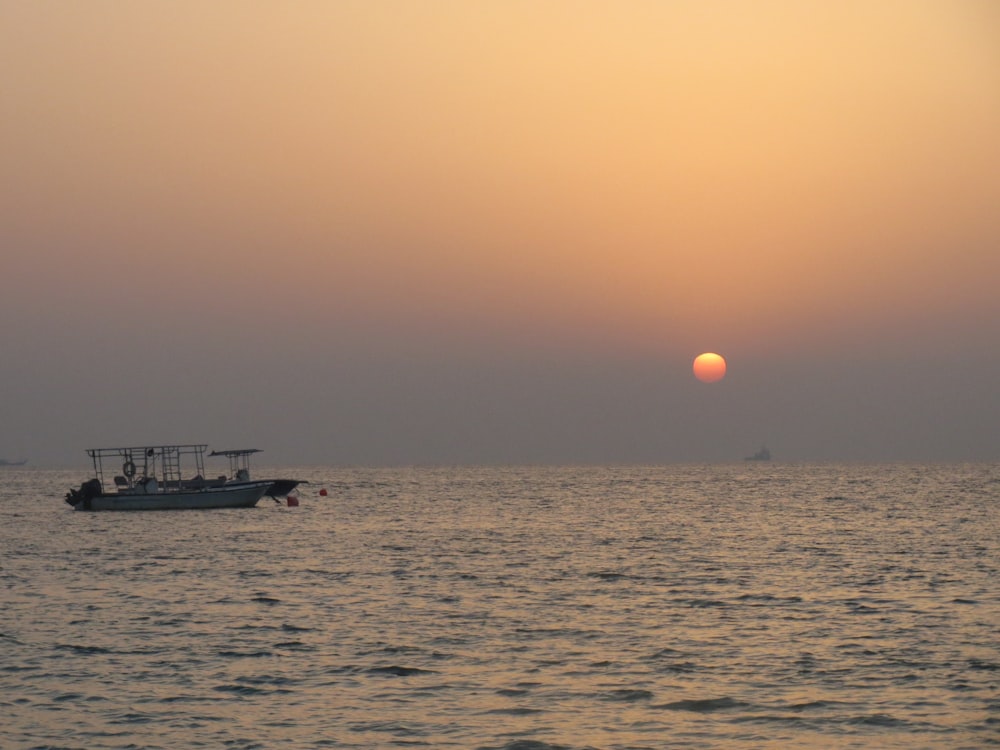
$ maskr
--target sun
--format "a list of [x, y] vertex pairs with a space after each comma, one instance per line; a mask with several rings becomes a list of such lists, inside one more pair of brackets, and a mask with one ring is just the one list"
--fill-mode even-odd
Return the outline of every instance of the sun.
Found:
[[693, 371], [696, 378], [701, 381], [707, 383], [712, 383], [720, 380], [725, 376], [727, 368], [726, 361], [721, 355], [714, 353], [704, 353], [699, 355], [694, 359], [693, 366]]

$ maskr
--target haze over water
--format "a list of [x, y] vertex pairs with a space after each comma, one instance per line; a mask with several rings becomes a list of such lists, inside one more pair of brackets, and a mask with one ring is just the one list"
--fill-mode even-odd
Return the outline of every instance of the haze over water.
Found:
[[60, 497], [83, 478], [76, 473], [12, 469], [0, 473], [0, 714], [0, 744], [7, 750], [35, 748], [349, 748], [442, 747], [517, 750], [641, 750], [670, 747], [755, 748], [981, 748], [1000, 744], [1000, 561], [1000, 469], [994, 464], [805, 465], [744, 463], [658, 467], [440, 468], [275, 470], [309, 479], [298, 509], [263, 502], [254, 510], [87, 514], [70, 510]]
[[[0, 1], [0, 425], [0, 457], [56, 467], [76, 465], [87, 447], [171, 442], [264, 448], [273, 462], [359, 465], [649, 463], [738, 460], [765, 441], [785, 461], [995, 461], [1000, 437], [1000, 252], [1000, 5], [990, 0], [831, 2], [788, 0], [455, 3], [450, 0], [312, 2]], [[710, 350], [730, 362], [726, 379], [708, 388], [691, 378], [691, 359]]]

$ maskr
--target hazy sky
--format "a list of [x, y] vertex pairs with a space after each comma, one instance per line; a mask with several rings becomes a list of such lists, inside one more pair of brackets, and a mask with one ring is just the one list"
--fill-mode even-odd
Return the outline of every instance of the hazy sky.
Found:
[[[260, 447], [271, 462], [342, 464], [738, 461], [765, 441], [779, 460], [996, 460], [1000, 451], [1000, 5], [990, 0], [733, 0], [535, 1], [65, 2], [0, 0], [0, 456], [47, 464], [82, 463], [87, 446], [206, 441], [216, 448]], [[730, 366], [725, 380], [708, 385], [693, 378], [690, 361], [703, 350], [723, 353]]]

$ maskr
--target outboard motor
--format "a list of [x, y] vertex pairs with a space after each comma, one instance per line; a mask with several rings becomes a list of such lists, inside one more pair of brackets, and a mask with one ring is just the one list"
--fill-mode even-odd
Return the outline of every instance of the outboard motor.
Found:
[[100, 495], [102, 491], [101, 483], [97, 478], [93, 478], [82, 483], [79, 490], [75, 490], [71, 489], [67, 494], [65, 499], [67, 503], [75, 508], [82, 503], [84, 508], [88, 508], [91, 499]]

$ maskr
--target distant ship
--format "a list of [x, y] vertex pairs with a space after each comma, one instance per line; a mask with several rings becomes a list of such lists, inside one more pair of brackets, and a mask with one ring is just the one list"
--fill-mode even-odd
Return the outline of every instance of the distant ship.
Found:
[[11, 466], [21, 466], [26, 464], [28, 460], [24, 459], [19, 461], [9, 461], [5, 459], [0, 459], [0, 467]]
[[745, 458], [746, 461], [767, 461], [771, 460], [771, 454], [766, 446], [762, 445], [760, 449], [752, 455]]

